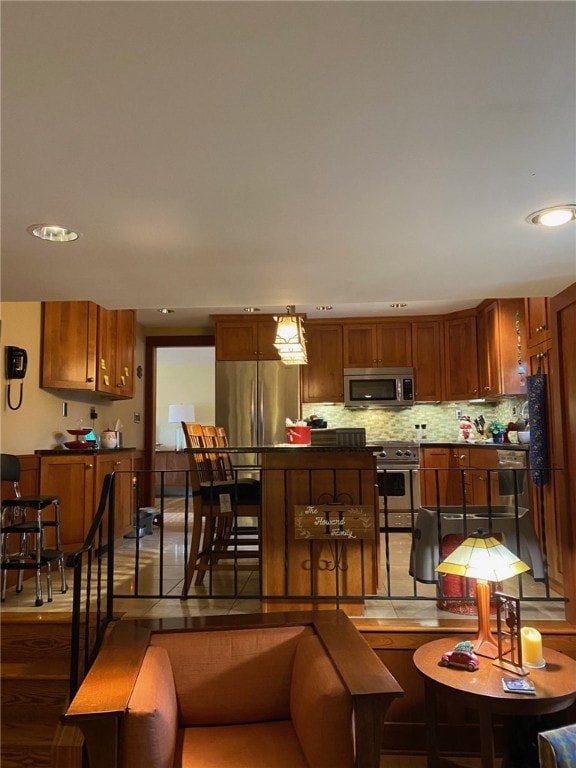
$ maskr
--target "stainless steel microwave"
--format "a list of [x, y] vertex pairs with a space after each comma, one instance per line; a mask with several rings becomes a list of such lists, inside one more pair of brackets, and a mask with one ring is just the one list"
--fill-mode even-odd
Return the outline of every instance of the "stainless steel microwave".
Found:
[[344, 394], [346, 407], [369, 408], [378, 408], [394, 406], [411, 406], [414, 401], [414, 374], [412, 368], [398, 368], [394, 369], [382, 368], [373, 368], [355, 369], [344, 369]]

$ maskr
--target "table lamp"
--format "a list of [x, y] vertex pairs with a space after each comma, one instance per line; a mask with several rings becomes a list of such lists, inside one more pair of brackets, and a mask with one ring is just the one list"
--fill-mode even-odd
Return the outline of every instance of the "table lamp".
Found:
[[169, 405], [168, 412], [168, 419], [169, 423], [177, 423], [178, 425], [175, 432], [175, 450], [180, 451], [182, 443], [181, 436], [183, 435], [181, 425], [182, 421], [187, 422], [195, 422], [195, 408], [193, 404], [175, 404]]
[[474, 642], [473, 649], [475, 653], [490, 658], [498, 658], [498, 644], [490, 630], [490, 582], [499, 582], [529, 570], [529, 567], [495, 538], [489, 534], [479, 530], [467, 538], [434, 569], [438, 572], [476, 579], [476, 600], [479, 626], [477, 638]]

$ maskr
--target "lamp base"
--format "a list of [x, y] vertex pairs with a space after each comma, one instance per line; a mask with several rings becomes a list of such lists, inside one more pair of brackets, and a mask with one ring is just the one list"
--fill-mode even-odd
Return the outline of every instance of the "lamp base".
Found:
[[478, 578], [476, 588], [477, 592], [476, 594], [478, 611], [479, 627], [478, 636], [474, 642], [473, 649], [476, 654], [493, 659], [498, 658], [499, 654], [498, 644], [491, 632], [490, 627], [490, 586], [488, 582]]
[[475, 654], [488, 658], [495, 659], [499, 656], [497, 642], [490, 638], [482, 638], [478, 637], [473, 645], [473, 650]]

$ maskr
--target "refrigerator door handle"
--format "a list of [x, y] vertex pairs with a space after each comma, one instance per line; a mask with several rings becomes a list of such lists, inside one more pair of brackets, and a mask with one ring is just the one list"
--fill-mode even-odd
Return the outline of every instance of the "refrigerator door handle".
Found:
[[258, 436], [257, 433], [257, 380], [253, 379], [251, 387], [251, 441], [252, 445], [256, 445]]
[[265, 427], [264, 397], [263, 387], [261, 386], [259, 389], [259, 426], [258, 445], [262, 445], [264, 443]]

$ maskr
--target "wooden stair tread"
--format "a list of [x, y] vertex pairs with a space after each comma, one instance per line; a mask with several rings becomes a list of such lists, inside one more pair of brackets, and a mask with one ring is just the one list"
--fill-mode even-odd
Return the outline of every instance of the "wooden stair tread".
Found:
[[18, 679], [62, 680], [68, 680], [70, 672], [69, 662], [67, 660], [53, 659], [49, 660], [44, 659], [40, 660], [15, 662], [3, 662], [1, 668], [1, 680]]

